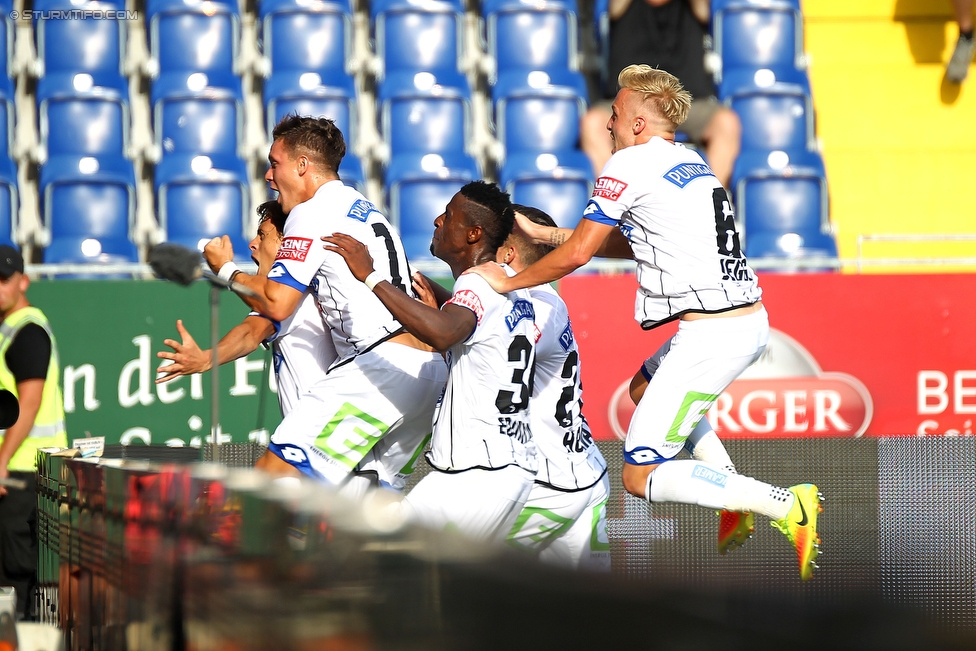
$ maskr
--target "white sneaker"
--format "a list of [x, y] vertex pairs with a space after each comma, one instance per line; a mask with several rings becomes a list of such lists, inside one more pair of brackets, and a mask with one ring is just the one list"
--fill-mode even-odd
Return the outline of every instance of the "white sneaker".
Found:
[[966, 39], [961, 36], [958, 40], [951, 58], [947, 66], [946, 73], [946, 77], [950, 80], [956, 83], [961, 83], [966, 79], [973, 56], [976, 49], [976, 39]]

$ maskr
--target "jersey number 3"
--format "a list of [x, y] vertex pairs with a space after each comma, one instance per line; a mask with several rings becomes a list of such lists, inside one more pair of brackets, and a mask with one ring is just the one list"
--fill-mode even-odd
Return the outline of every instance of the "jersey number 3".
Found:
[[516, 335], [513, 340], [508, 351], [508, 361], [515, 364], [512, 376], [511, 383], [517, 387], [518, 399], [516, 400], [515, 391], [503, 390], [498, 393], [495, 404], [501, 414], [510, 414], [525, 410], [528, 406], [528, 401], [531, 394], [534, 375], [534, 366], [530, 367], [532, 360], [532, 345], [525, 335]]

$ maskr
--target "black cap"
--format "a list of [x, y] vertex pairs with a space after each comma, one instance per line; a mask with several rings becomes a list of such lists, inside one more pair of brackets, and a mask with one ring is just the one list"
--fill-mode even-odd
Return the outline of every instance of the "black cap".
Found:
[[13, 247], [8, 245], [0, 244], [0, 279], [7, 280], [16, 272], [24, 273], [24, 261], [22, 256], [18, 250]]

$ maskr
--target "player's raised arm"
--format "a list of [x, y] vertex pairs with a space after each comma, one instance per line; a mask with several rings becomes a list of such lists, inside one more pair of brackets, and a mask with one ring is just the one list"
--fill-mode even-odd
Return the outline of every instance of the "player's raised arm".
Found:
[[438, 310], [410, 297], [374, 272], [373, 261], [364, 244], [346, 234], [336, 233], [331, 236], [323, 236], [322, 240], [326, 242], [325, 249], [339, 254], [345, 260], [354, 276], [370, 288], [406, 330], [441, 353], [470, 336], [477, 323], [474, 313], [470, 310], [454, 305], [447, 305]]
[[[212, 366], [212, 354], [210, 349], [202, 350], [180, 320], [177, 320], [177, 328], [181, 341], [169, 339], [164, 340], [164, 344], [172, 348], [173, 352], [161, 351], [156, 354], [158, 358], [171, 361], [158, 366], [157, 372], [160, 376], [155, 380], [155, 384], [161, 384], [186, 375], [208, 371]], [[252, 315], [230, 330], [218, 343], [218, 364], [224, 364], [249, 354], [258, 348], [261, 342], [272, 336], [275, 330], [271, 321], [261, 316]]]
[[521, 272], [509, 278], [495, 262], [483, 264], [472, 268], [464, 273], [475, 273], [483, 277], [499, 294], [555, 281], [574, 271], [591, 260], [604, 244], [614, 227], [608, 224], [583, 218], [566, 241], [551, 252]]

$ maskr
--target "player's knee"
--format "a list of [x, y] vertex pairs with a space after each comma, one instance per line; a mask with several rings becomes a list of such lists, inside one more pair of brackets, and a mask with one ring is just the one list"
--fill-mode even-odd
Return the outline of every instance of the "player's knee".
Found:
[[622, 476], [622, 480], [625, 490], [629, 493], [642, 499], [647, 499], [646, 491], [647, 489], [647, 478], [658, 465], [644, 465], [644, 466], [625, 463], [623, 469]]

